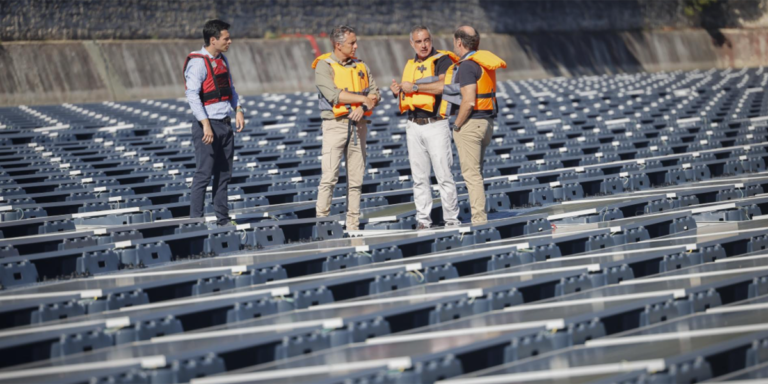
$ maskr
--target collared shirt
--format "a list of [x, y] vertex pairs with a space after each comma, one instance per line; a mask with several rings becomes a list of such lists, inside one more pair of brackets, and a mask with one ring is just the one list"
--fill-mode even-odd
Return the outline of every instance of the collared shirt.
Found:
[[[433, 112], [431, 112], [421, 109], [417, 109], [413, 111], [408, 111], [408, 118], [433, 118], [438, 116], [440, 106], [442, 99], [442, 94], [437, 94], [435, 97], [435, 106]], [[449, 56], [446, 55], [436, 60], [435, 67], [434, 76], [445, 75], [448, 69], [453, 63]], [[433, 47], [431, 53], [426, 57], [428, 58], [438, 54], [437, 50]], [[417, 63], [423, 61], [416, 54], [414, 59]]]
[[[457, 81], [460, 85], [462, 87], [469, 85], [476, 84], [482, 76], [482, 69], [479, 64], [471, 60], [465, 60], [473, 51], [462, 56], [460, 69], [458, 72]], [[467, 119], [495, 118], [493, 111], [477, 111], [473, 109]], [[458, 108], [454, 108], [454, 113], [458, 113]]]
[[[337, 88], [334, 81], [334, 75], [333, 70], [330, 64], [324, 60], [320, 60], [315, 68], [316, 82], [316, 86], [324, 98], [332, 105], [337, 105], [339, 101], [339, 96], [342, 90]], [[376, 83], [371, 74], [370, 66], [366, 65], [367, 74], [369, 82], [369, 91], [368, 96], [375, 95], [380, 99], [380, 91]], [[353, 63], [352, 59], [349, 59], [344, 62], [340, 61], [333, 52], [330, 57], [331, 59], [347, 68], [352, 67]], [[334, 119], [334, 112], [325, 110], [327, 111], [321, 111], [321, 118], [325, 120]]]
[[[199, 121], [207, 119], [222, 119], [230, 115], [233, 109], [240, 105], [240, 100], [238, 95], [235, 90], [234, 83], [232, 86], [232, 97], [227, 101], [223, 101], [206, 105], [202, 103], [200, 96], [202, 85], [208, 75], [208, 73], [205, 62], [202, 58], [194, 58], [189, 61], [184, 75], [186, 83], [186, 88], [185, 95], [195, 118]], [[206, 55], [212, 59], [215, 58], [204, 47], [195, 53]], [[225, 57], [224, 59], [225, 63], [230, 71], [229, 73], [231, 82], [231, 69]]]

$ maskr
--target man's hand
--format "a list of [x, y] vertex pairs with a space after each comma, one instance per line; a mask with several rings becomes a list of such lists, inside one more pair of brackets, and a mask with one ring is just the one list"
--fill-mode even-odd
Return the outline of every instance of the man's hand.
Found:
[[244, 115], [242, 111], [238, 111], [236, 114], [236, 125], [237, 131], [235, 132], [241, 132], [244, 128], [245, 124], [244, 119]]
[[401, 93], [401, 88], [399, 84], [398, 85], [394, 78], [393, 80], [392, 78], [392, 84], [390, 85], [390, 89], [395, 95], [399, 95], [400, 91]]
[[362, 103], [368, 108], [366, 109], [371, 110], [375, 107], [378, 100], [376, 96], [374, 95], [370, 95], [372, 96], [364, 97], [365, 101]]
[[211, 122], [207, 119], [202, 121], [203, 129], [203, 134], [204, 132], [202, 139], [203, 144], [208, 145], [209, 145], [213, 142], [214, 138], [213, 132], [210, 123]]
[[405, 81], [400, 84], [400, 88], [403, 89], [401, 90], [407, 94], [413, 93], [413, 83]]
[[360, 121], [364, 115], [364, 112], [362, 107], [356, 107], [350, 114], [349, 112], [348, 118], [356, 122]]
[[374, 107], [378, 105], [380, 101], [380, 98], [375, 94], [371, 94], [367, 97], [373, 101], [373, 103]]

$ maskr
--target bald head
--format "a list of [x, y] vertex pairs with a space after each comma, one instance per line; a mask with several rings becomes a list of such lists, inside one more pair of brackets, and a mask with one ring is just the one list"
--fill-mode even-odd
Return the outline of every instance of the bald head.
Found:
[[469, 35], [475, 36], [477, 33], [475, 29], [473, 27], [465, 25], [466, 26], [461, 26], [457, 29], [463, 31]]
[[478, 31], [474, 27], [465, 25], [460, 27], [455, 31], [454, 35], [454, 39], [457, 46], [460, 44], [460, 46], [468, 51], [476, 51], [479, 47], [480, 37]]

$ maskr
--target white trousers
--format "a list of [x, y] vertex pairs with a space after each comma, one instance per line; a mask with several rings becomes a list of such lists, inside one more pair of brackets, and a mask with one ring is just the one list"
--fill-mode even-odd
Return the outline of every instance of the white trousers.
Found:
[[409, 120], [406, 127], [407, 144], [414, 188], [414, 198], [417, 211], [417, 219], [420, 223], [431, 224], [432, 197], [430, 174], [433, 168], [436, 177], [441, 198], [444, 219], [446, 223], [458, 221], [457, 189], [451, 171], [453, 163], [453, 157], [451, 145], [451, 133], [447, 119], [424, 125], [418, 125]]

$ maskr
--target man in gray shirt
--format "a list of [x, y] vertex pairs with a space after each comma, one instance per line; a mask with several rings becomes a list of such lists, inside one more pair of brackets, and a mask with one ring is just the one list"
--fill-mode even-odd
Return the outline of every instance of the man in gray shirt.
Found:
[[184, 73], [186, 89], [186, 97], [196, 120], [191, 129], [196, 161], [196, 171], [194, 175], [191, 190], [190, 218], [204, 217], [204, 200], [207, 187], [213, 177], [214, 183], [212, 191], [213, 202], [218, 226], [224, 226], [230, 222], [229, 215], [227, 189], [232, 173], [234, 150], [234, 134], [231, 124], [230, 114], [235, 108], [237, 132], [241, 132], [244, 127], [244, 110], [240, 105], [240, 100], [233, 86], [228, 62], [223, 53], [228, 51], [231, 41], [228, 30], [231, 25], [219, 20], [210, 20], [204, 25], [203, 34], [205, 45], [201, 50], [189, 54], [184, 65]]

